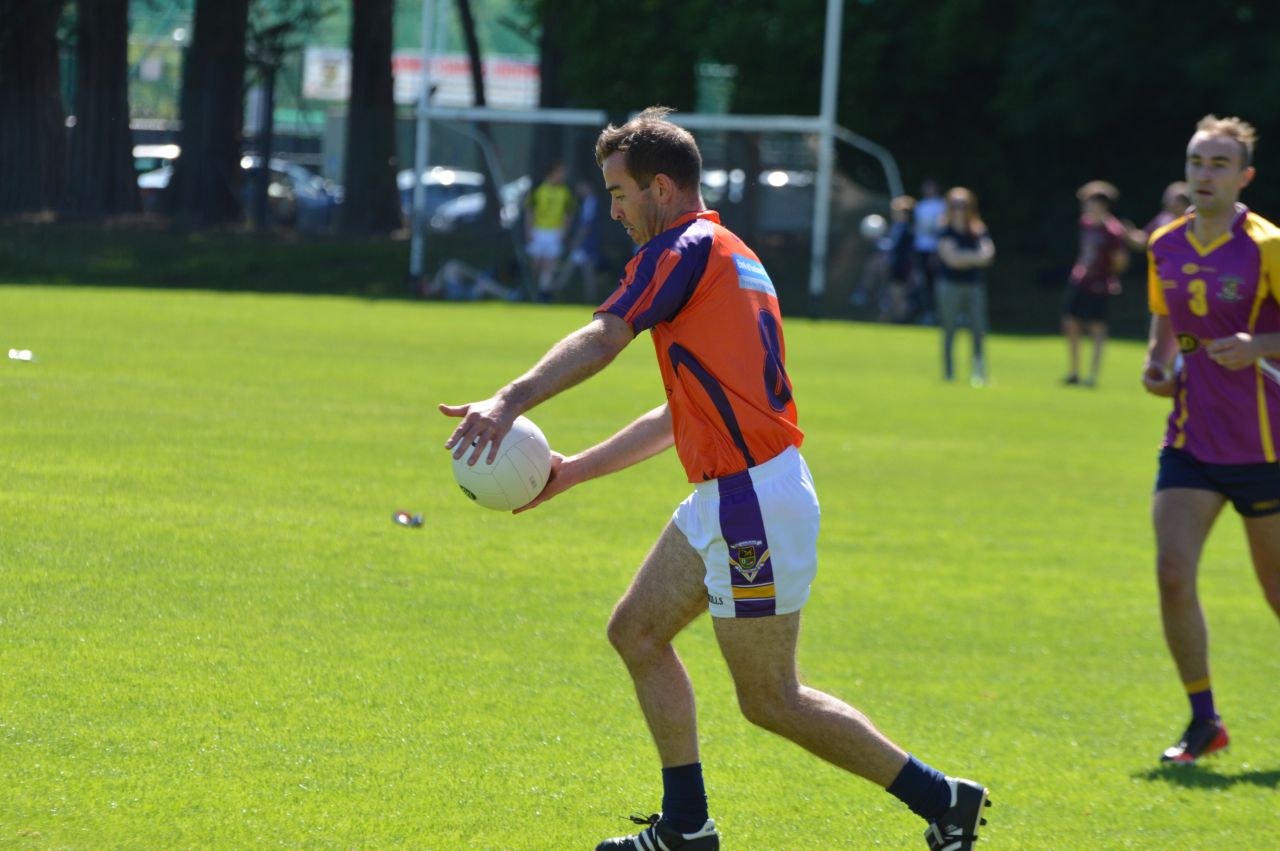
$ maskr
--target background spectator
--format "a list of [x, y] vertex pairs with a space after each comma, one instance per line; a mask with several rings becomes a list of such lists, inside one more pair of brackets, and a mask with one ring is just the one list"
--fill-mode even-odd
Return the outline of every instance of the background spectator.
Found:
[[[1068, 372], [1063, 382], [1070, 385], [1094, 386], [1097, 382], [1108, 329], [1106, 318], [1109, 299], [1121, 292], [1120, 276], [1127, 268], [1129, 259], [1128, 248], [1129, 230], [1110, 212], [1120, 192], [1107, 181], [1095, 180], [1085, 184], [1076, 192], [1082, 208], [1079, 223], [1079, 254], [1070, 274], [1063, 312], [1063, 331], [1068, 347]], [[1087, 329], [1094, 342], [1089, 376], [1081, 382], [1079, 371], [1079, 345], [1082, 331]]]
[[924, 324], [932, 324], [935, 307], [935, 279], [938, 268], [937, 250], [939, 237], [947, 211], [945, 200], [941, 197], [938, 182], [929, 177], [921, 184], [921, 195], [914, 207], [914, 248], [916, 256], [915, 272], [916, 276], [916, 309]]
[[573, 195], [565, 184], [565, 171], [563, 163], [557, 162], [551, 165], [544, 180], [530, 192], [525, 204], [531, 212], [527, 223], [528, 253], [531, 258], [540, 301], [550, 301], [556, 268], [563, 251], [564, 236], [572, 220], [574, 204]]
[[455, 260], [445, 260], [437, 272], [422, 290], [421, 295], [425, 298], [445, 299], [452, 301], [466, 301], [490, 298], [498, 298], [513, 301], [521, 298], [519, 290], [506, 287], [497, 280], [491, 270], [480, 270], [461, 261]]
[[947, 193], [945, 226], [938, 240], [938, 260], [937, 305], [938, 317], [943, 330], [943, 367], [945, 380], [953, 381], [954, 369], [952, 349], [956, 332], [963, 321], [971, 333], [973, 349], [970, 378], [971, 384], [976, 387], [984, 386], [987, 379], [984, 346], [987, 317], [986, 291], [984, 270], [991, 265], [995, 255], [995, 248], [979, 212], [976, 196], [967, 188], [955, 187]]
[[556, 289], [561, 289], [570, 282], [576, 271], [581, 278], [583, 286], [583, 299], [588, 302], [595, 302], [597, 276], [600, 263], [599, 205], [592, 182], [580, 177], [575, 183], [577, 206], [569, 244], [569, 256], [560, 273]]

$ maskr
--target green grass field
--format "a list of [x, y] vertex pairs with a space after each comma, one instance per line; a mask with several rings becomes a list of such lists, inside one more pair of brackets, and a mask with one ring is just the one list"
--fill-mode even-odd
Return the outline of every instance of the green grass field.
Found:
[[[671, 453], [515, 517], [474, 507], [454, 487], [442, 443], [451, 429], [434, 404], [481, 399], [586, 318], [583, 309], [369, 301], [351, 298], [0, 286], [0, 347], [33, 349], [37, 362], [0, 361], [0, 847], [28, 849], [327, 848], [584, 849], [631, 826], [622, 816], [659, 807], [659, 768], [623, 668], [603, 636], [609, 610], [687, 486]], [[1280, 636], [1252, 576], [1238, 520], [1225, 514], [1207, 548], [1201, 584], [1213, 634], [1215, 685], [1234, 738], [1229, 754], [1195, 770], [1160, 770], [1155, 758], [1185, 723], [1186, 702], [1160, 637], [1147, 502], [1166, 405], [1138, 389], [1139, 345], [1115, 344], [1099, 390], [1062, 389], [1059, 339], [998, 337], [990, 343], [994, 385], [980, 391], [938, 381], [936, 331], [790, 319], [787, 356], [824, 512], [821, 566], [799, 648], [805, 679], [858, 705], [889, 735], [939, 769], [983, 779], [995, 801], [982, 849], [1274, 849], [1280, 796]], [[885, 793], [742, 721], [706, 618], [677, 642], [698, 688], [706, 781], [727, 849], [923, 849], [923, 824]], [[662, 400], [651, 346], [643, 339], [599, 377], [532, 412], [556, 448], [575, 452]], [[425, 514], [420, 530], [393, 524], [397, 508]]]

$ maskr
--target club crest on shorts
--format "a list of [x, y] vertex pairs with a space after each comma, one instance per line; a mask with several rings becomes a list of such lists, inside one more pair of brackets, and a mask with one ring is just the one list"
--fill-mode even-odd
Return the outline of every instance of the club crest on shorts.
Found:
[[763, 542], [759, 540], [751, 540], [728, 545], [730, 565], [739, 572], [748, 582], [752, 582], [759, 573], [768, 558], [768, 551], [763, 549]]

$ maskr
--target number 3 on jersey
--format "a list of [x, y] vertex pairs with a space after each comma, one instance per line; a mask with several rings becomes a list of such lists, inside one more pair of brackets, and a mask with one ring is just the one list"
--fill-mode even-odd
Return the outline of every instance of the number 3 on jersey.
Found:
[[1208, 314], [1207, 289], [1206, 280], [1197, 278], [1192, 280], [1188, 284], [1188, 291], [1191, 297], [1189, 301], [1188, 305], [1193, 314], [1202, 317]]

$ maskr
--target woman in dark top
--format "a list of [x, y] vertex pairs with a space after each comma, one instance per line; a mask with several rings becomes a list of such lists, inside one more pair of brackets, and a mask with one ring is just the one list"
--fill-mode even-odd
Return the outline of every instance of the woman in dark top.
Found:
[[946, 194], [947, 213], [943, 230], [939, 237], [938, 252], [940, 263], [937, 298], [939, 319], [943, 330], [943, 358], [944, 378], [949, 382], [955, 377], [952, 350], [956, 331], [963, 321], [971, 334], [973, 346], [970, 380], [974, 387], [984, 386], [987, 378], [983, 347], [986, 328], [987, 309], [984, 270], [991, 265], [995, 255], [994, 245], [979, 214], [976, 196], [967, 188], [955, 187]]

